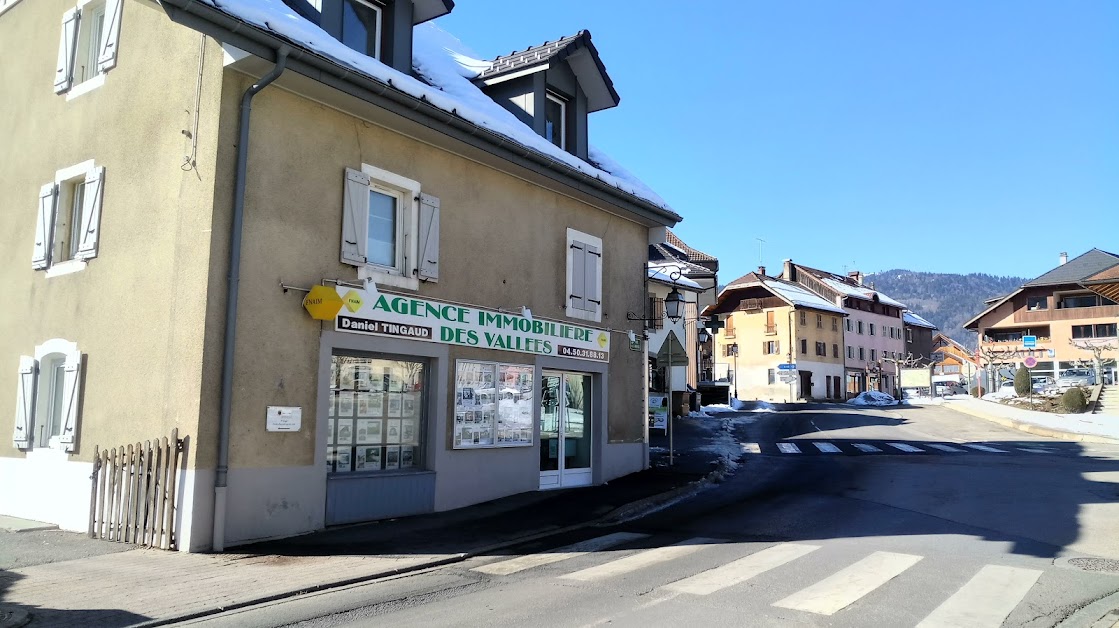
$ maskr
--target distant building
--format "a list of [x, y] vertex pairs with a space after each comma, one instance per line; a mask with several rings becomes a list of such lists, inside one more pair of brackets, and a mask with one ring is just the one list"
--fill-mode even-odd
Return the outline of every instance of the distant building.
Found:
[[[733, 392], [737, 398], [788, 402], [809, 399], [844, 399], [843, 320], [846, 314], [843, 308], [798, 284], [766, 275], [764, 266], [729, 283], [719, 294], [715, 304], [705, 309], [704, 314], [725, 317], [725, 331], [713, 338], [719, 367], [725, 367]], [[794, 382], [784, 382], [782, 378], [784, 372], [797, 374]], [[786, 364], [796, 367], [783, 369]]]
[[[1119, 315], [1119, 256], [1096, 248], [1070, 260], [1061, 252], [1058, 266], [1023, 285], [1012, 293], [988, 302], [989, 306], [965, 324], [965, 329], [978, 332], [978, 347], [986, 367], [994, 363], [1007, 373], [1031, 356], [1037, 363], [1031, 370], [1035, 375], [1057, 377], [1071, 368], [1098, 367], [1104, 381], [1116, 381], [1117, 319]], [[1098, 365], [1093, 347], [1100, 351], [1101, 359]]]
[[789, 260], [785, 260], [781, 279], [803, 286], [830, 303], [841, 307], [846, 316], [844, 323], [844, 389], [849, 397], [870, 389], [894, 394], [897, 388], [896, 371], [890, 361], [906, 356], [907, 350], [903, 335], [904, 322], [901, 315], [907, 306], [864, 284], [864, 274], [854, 270], [845, 276], [796, 264]]
[[903, 323], [906, 351], [906, 357], [911, 360], [915, 360], [918, 365], [926, 366], [932, 363], [933, 343], [933, 335], [938, 329], [933, 323], [906, 309], [903, 313]]
[[942, 359], [933, 363], [932, 383], [948, 383], [964, 386], [969, 390], [977, 384], [976, 376], [980, 370], [980, 364], [973, 352], [969, 351], [966, 347], [944, 334], [938, 333], [932, 337], [932, 351], [942, 353]]

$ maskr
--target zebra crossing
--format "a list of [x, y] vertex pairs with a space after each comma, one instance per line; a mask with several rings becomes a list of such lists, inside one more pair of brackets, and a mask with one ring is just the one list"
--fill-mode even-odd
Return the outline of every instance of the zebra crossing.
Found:
[[996, 455], [1050, 455], [1063, 453], [1060, 448], [1048, 443], [1038, 444], [999, 443], [995, 445], [983, 443], [951, 443], [875, 441], [823, 441], [799, 439], [773, 442], [740, 442], [742, 453], [752, 455], [812, 455], [816, 456], [839, 455], [876, 455], [880, 456], [923, 455], [953, 455], [981, 453]]
[[[656, 590], [662, 593], [699, 599], [721, 593], [738, 596], [743, 590], [732, 590], [769, 574], [781, 578], [781, 571], [800, 561], [810, 561], [821, 545], [784, 541], [737, 558], [733, 543], [717, 539], [698, 537], [658, 546], [650, 535], [622, 532], [605, 535], [549, 551], [501, 559], [475, 567], [471, 571], [495, 577], [507, 576], [537, 567], [551, 566], [562, 571], [563, 562], [578, 558], [605, 558], [603, 562], [558, 575], [544, 574], [562, 581], [576, 581], [594, 585], [660, 565], [665, 581]], [[822, 577], [779, 599], [760, 601], [769, 606], [821, 616], [833, 616], [864, 600], [892, 580], [905, 577], [926, 558], [920, 555], [888, 551], [874, 551], [848, 564], [821, 568], [812, 565]], [[917, 628], [991, 628], [1000, 626], [1028, 595], [1044, 572], [1037, 569], [988, 564], [982, 566], [917, 624]], [[697, 573], [692, 573], [686, 564], [675, 568], [673, 562], [701, 552], [732, 559]], [[750, 588], [753, 596], [766, 588]], [[619, 549], [616, 553], [598, 553], [607, 549]]]

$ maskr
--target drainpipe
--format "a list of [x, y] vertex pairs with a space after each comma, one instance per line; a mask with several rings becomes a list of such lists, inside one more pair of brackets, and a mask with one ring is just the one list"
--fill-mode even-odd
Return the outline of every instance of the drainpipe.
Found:
[[214, 488], [215, 497], [212, 539], [213, 552], [224, 551], [226, 508], [226, 494], [228, 479], [229, 440], [238, 300], [239, 272], [245, 198], [247, 161], [248, 155], [251, 103], [254, 96], [278, 78], [285, 70], [289, 48], [283, 45], [277, 52], [274, 68], [249, 88], [243, 95], [240, 112], [240, 123], [235, 176], [235, 189], [229, 258], [226, 322], [224, 336], [218, 445], [218, 456]]

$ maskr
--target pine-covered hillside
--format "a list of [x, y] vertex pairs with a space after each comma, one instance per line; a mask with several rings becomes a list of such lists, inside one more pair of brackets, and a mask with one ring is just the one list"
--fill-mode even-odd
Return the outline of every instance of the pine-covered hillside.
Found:
[[978, 273], [964, 275], [944, 273], [920, 272], [898, 269], [894, 269], [867, 275], [866, 282], [873, 282], [875, 288], [908, 305], [911, 310], [938, 326], [941, 332], [969, 347], [974, 347], [975, 335], [962, 329], [963, 324], [984, 309], [986, 299], [1007, 294], [1020, 287], [1027, 279], [1016, 277], [1001, 277]]

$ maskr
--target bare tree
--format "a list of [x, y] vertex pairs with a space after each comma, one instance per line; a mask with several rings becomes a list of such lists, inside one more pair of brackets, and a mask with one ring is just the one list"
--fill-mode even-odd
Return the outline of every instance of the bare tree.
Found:
[[[1093, 355], [1092, 364], [1095, 374], [1095, 380], [1097, 384], [1102, 383], [1103, 366], [1105, 361], [1104, 354], [1106, 352], [1115, 351], [1117, 347], [1114, 343], [1106, 340], [1099, 341], [1090, 339], [1070, 339], [1069, 344], [1075, 348], [1088, 351]], [[1110, 362], [1114, 358], [1105, 358]]]

